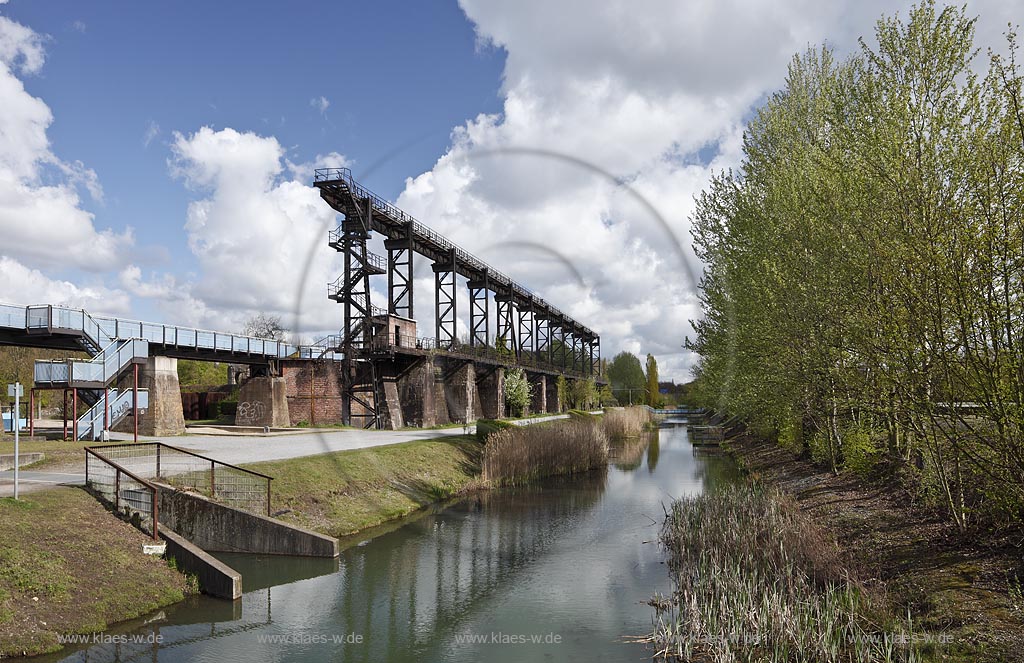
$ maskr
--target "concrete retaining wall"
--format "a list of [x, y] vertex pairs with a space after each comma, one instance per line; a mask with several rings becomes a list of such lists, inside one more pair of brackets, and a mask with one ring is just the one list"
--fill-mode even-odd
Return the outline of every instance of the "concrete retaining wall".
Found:
[[200, 495], [180, 491], [160, 485], [159, 514], [161, 529], [166, 525], [203, 550], [218, 552], [244, 552], [269, 554], [325, 557], [334, 557], [339, 554], [338, 543], [336, 539], [278, 521], [268, 517], [253, 514], [213, 502]]
[[187, 540], [169, 528], [161, 524], [159, 535], [167, 544], [165, 557], [173, 557], [179, 570], [197, 577], [201, 591], [212, 596], [234, 600], [242, 597], [242, 581], [241, 574]]
[[[40, 452], [35, 452], [29, 453], [19, 452], [18, 463], [19, 467], [40, 461], [44, 458], [44, 454]], [[14, 454], [4, 454], [0, 456], [0, 471], [12, 470], [14, 467]]]

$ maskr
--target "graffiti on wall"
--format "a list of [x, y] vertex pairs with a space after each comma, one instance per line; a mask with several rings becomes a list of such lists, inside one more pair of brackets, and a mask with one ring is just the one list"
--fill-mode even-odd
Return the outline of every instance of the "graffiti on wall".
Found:
[[255, 424], [263, 419], [265, 411], [265, 407], [263, 403], [259, 401], [247, 401], [238, 403], [235, 420], [236, 425], [251, 425]]

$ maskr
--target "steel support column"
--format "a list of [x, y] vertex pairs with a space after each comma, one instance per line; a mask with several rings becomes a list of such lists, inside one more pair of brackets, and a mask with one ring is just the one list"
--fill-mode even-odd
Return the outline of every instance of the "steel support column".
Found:
[[537, 313], [534, 317], [535, 328], [534, 332], [535, 356], [537, 361], [550, 363], [550, 320], [541, 318]]
[[399, 239], [387, 239], [384, 243], [388, 251], [388, 310], [390, 314], [414, 319], [414, 280], [413, 273], [414, 253], [412, 231], [412, 224], [408, 224], [407, 237]]
[[532, 298], [523, 310], [518, 311], [518, 351], [517, 355], [521, 358], [524, 354], [531, 353], [535, 350], [533, 333], [534, 327], [534, 314]]
[[484, 269], [482, 278], [478, 281], [470, 281], [468, 285], [470, 298], [470, 345], [474, 347], [484, 347], [488, 345], [490, 336], [489, 315], [489, 280], [488, 273]]
[[507, 292], [495, 293], [495, 300], [497, 308], [496, 323], [495, 347], [513, 351], [517, 349], [514, 321], [514, 310], [511, 287]]
[[445, 349], [450, 349], [457, 345], [457, 293], [456, 250], [452, 248], [449, 259], [444, 263], [434, 263], [433, 268], [435, 275], [435, 323], [436, 337], [438, 348]]

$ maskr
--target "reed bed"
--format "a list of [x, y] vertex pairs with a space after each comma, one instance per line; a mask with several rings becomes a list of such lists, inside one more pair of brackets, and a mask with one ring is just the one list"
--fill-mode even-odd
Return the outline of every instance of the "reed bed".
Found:
[[624, 408], [608, 409], [601, 418], [603, 427], [606, 434], [610, 439], [619, 439], [639, 435], [650, 426], [652, 419], [650, 412], [642, 406]]
[[836, 546], [799, 512], [794, 503], [775, 491], [757, 490], [742, 486], [675, 502], [666, 517], [660, 540], [669, 553], [669, 567], [675, 589], [671, 597], [656, 596], [650, 603], [656, 609], [655, 630], [648, 640], [655, 645], [660, 656], [687, 661], [748, 662], [819, 661], [823, 662], [880, 661], [917, 661], [913, 634], [880, 608], [881, 602], [850, 576], [839, 559]]
[[545, 424], [511, 428], [495, 432], [488, 436], [482, 458], [482, 478], [488, 485], [517, 485], [548, 476], [575, 474], [606, 466], [608, 462], [608, 439], [599, 420], [570, 419]]

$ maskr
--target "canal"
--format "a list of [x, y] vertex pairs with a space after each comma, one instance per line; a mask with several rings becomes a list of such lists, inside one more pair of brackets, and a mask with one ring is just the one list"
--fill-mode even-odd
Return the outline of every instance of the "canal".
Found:
[[728, 458], [693, 453], [684, 425], [667, 421], [660, 430], [639, 440], [613, 445], [613, 464], [600, 473], [523, 488], [489, 491], [434, 509], [352, 541], [337, 560], [300, 559], [243, 555], [221, 555], [226, 562], [242, 572], [245, 595], [234, 603], [198, 596], [104, 634], [106, 641], [43, 658], [49, 661], [149, 661], [247, 663], [258, 660], [293, 661], [644, 661], [652, 651], [627, 639], [650, 632], [653, 611], [645, 602], [655, 592], [669, 593], [671, 587], [657, 539], [664, 506], [680, 496], [697, 494], [736, 479], [735, 467]]

